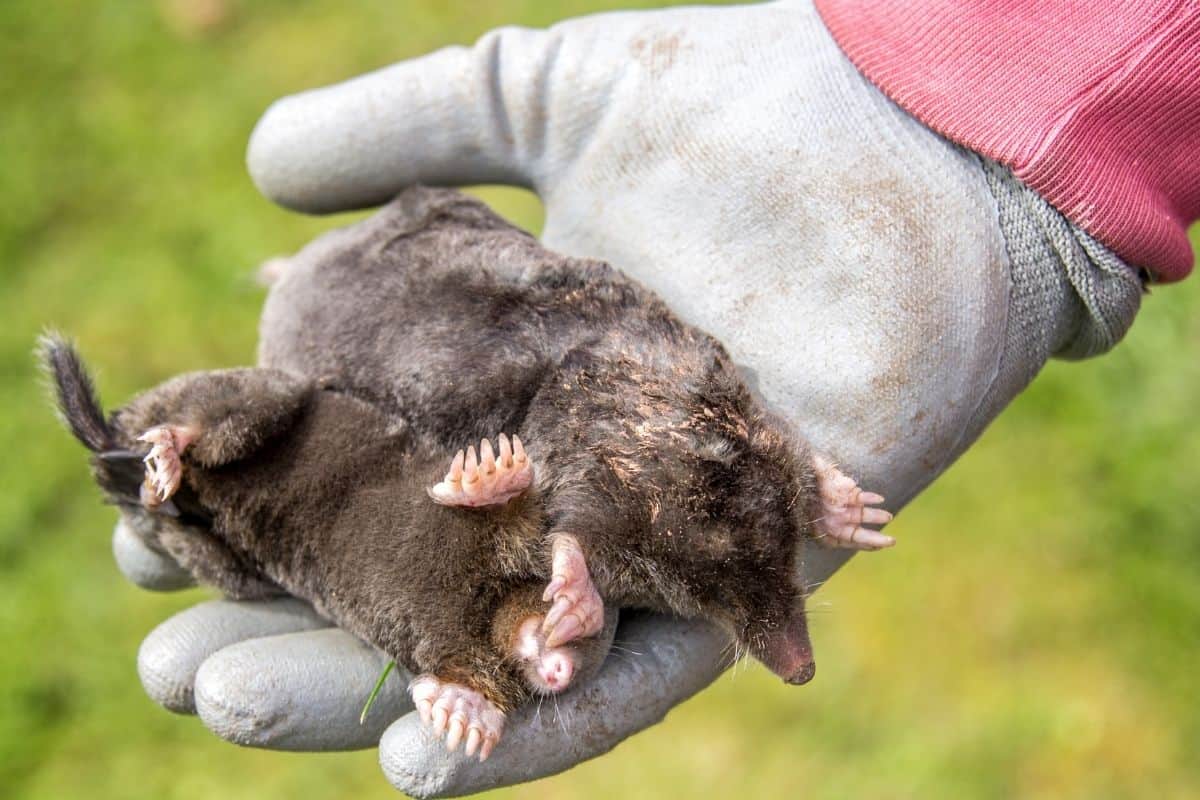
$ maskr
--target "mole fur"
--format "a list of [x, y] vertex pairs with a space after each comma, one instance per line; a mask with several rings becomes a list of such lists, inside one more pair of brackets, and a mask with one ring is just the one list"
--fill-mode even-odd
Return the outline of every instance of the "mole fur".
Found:
[[[474, 200], [456, 192], [415, 187], [356, 226], [326, 234], [285, 264], [269, 293], [261, 323], [258, 367], [186, 374], [147, 391], [105, 419], [82, 363], [66, 341], [48, 337], [43, 350], [67, 425], [92, 452], [96, 480], [143, 536], [205, 581], [238, 598], [293, 594], [411, 670], [472, 687], [504, 711], [525, 700], [531, 690], [504, 645], [513, 623], [531, 610], [546, 612], [539, 593], [550, 578], [550, 540], [558, 532], [576, 536], [607, 610], [634, 607], [721, 623], [746, 650], [790, 682], [806, 682], [813, 669], [796, 563], [821, 509], [811, 454], [803, 440], [755, 402], [720, 343], [674, 316], [656, 296], [604, 263], [554, 254]], [[460, 508], [432, 503], [425, 491], [442, 477], [455, 451], [501, 432], [520, 435], [536, 470], [528, 492], [499, 508]], [[199, 432], [183, 455], [182, 485], [170, 500], [154, 508], [141, 503], [142, 432], [167, 423]]]

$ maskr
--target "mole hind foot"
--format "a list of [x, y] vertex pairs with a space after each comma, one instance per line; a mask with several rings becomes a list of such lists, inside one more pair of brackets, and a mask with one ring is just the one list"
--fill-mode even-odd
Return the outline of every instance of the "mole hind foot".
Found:
[[892, 546], [895, 542], [894, 538], [862, 526], [882, 524], [891, 520], [894, 516], [886, 510], [872, 507], [884, 502], [884, 498], [878, 494], [862, 491], [855, 481], [839, 471], [833, 463], [817, 455], [813, 462], [817, 473], [823, 513], [816, 522], [816, 532], [819, 541], [833, 547], [867, 550], [876, 550]]
[[488, 438], [481, 441], [478, 459], [473, 446], [456, 454], [443, 480], [426, 491], [435, 502], [443, 505], [474, 507], [499, 506], [520, 495], [531, 485], [533, 478], [533, 466], [518, 437], [513, 436], [511, 443], [503, 433], [498, 437], [499, 453], [495, 453]]
[[151, 450], [143, 459], [146, 466], [146, 477], [142, 489], [142, 503], [151, 509], [166, 502], [179, 488], [182, 475], [181, 456], [196, 435], [195, 430], [183, 426], [161, 425], [148, 430], [138, 437], [138, 441], [151, 444]]
[[554, 601], [541, 627], [546, 634], [545, 646], [551, 649], [574, 640], [596, 635], [604, 626], [604, 610], [603, 603], [591, 579], [581, 547], [577, 539], [569, 534], [559, 533], [554, 536], [552, 548], [552, 578], [543, 595], [543, 601]]
[[480, 761], [486, 760], [501, 737], [505, 720], [504, 713], [480, 693], [460, 684], [444, 682], [429, 673], [415, 677], [409, 687], [415, 705], [424, 724], [430, 726], [437, 739], [445, 734], [446, 750], [455, 751], [465, 738], [465, 754], [471, 757], [478, 750]]

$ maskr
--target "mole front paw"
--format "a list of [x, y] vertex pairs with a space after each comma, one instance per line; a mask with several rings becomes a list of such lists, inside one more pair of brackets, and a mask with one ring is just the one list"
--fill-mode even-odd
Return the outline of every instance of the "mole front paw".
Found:
[[870, 507], [883, 503], [884, 498], [878, 494], [862, 491], [855, 481], [841, 472], [830, 461], [818, 456], [813, 462], [818, 478], [823, 513], [816, 522], [818, 540], [829, 546], [865, 550], [875, 550], [892, 546], [895, 542], [894, 538], [862, 526], [888, 523], [894, 516], [884, 509]]
[[602, 629], [604, 622], [603, 603], [591, 579], [580, 544], [574, 536], [560, 533], [555, 535], [553, 542], [552, 567], [552, 578], [543, 595], [543, 601], [553, 600], [553, 604], [546, 616], [542, 627], [546, 635], [545, 647], [553, 648], [574, 640], [594, 635]]
[[409, 687], [412, 697], [423, 723], [431, 727], [435, 736], [441, 738], [444, 733], [447, 750], [454, 751], [465, 740], [465, 754], [472, 757], [478, 750], [480, 762], [486, 760], [501, 737], [505, 720], [504, 713], [480, 693], [463, 685], [441, 681], [435, 675], [423, 674], [414, 679]]
[[152, 444], [151, 450], [143, 459], [146, 465], [146, 476], [142, 491], [142, 501], [149, 509], [165, 503], [178, 490], [182, 475], [181, 455], [195, 437], [194, 431], [183, 426], [161, 425], [148, 430], [137, 438], [138, 441]]
[[488, 438], [481, 441], [478, 459], [473, 446], [457, 453], [442, 481], [427, 490], [430, 497], [436, 502], [443, 505], [477, 507], [502, 505], [521, 494], [532, 484], [533, 466], [518, 437], [513, 436], [511, 443], [503, 433], [498, 436], [499, 455], [495, 453]]

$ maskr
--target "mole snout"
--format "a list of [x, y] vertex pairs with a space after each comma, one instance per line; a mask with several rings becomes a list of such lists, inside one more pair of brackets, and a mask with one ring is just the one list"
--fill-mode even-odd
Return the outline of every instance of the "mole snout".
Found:
[[816, 668], [815, 661], [810, 661], [800, 668], [796, 673], [786, 680], [787, 684], [798, 685], [802, 685], [808, 683], [814, 677]]
[[803, 607], [795, 609], [783, 623], [772, 629], [752, 638], [749, 644], [750, 652], [772, 671], [790, 685], [802, 685], [811, 681], [815, 674], [816, 666]]
[[581, 656], [576, 647], [568, 646], [550, 648], [546, 646], [545, 636], [541, 631], [543, 616], [533, 616], [525, 619], [516, 628], [512, 654], [523, 666], [529, 687], [539, 694], [554, 694], [564, 691], [571, 683], [578, 669], [577, 659]]
[[559, 651], [549, 651], [543, 655], [538, 668], [539, 674], [549, 691], [555, 693], [563, 690], [569, 685], [574, 672], [574, 664], [570, 657]]

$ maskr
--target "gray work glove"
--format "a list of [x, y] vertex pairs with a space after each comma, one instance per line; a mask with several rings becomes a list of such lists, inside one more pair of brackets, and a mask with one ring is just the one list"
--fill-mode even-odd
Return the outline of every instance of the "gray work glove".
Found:
[[[249, 144], [249, 168], [259, 188], [273, 200], [300, 211], [325, 212], [381, 203], [408, 184], [510, 183], [534, 189], [546, 204], [545, 244], [568, 254], [605, 259], [659, 292], [680, 315], [722, 339], [765, 401], [866, 487], [884, 494], [895, 512], [951, 463], [1054, 354], [1080, 357], [1107, 350], [1124, 332], [1139, 307], [1137, 275], [998, 167], [937, 137], [886, 99], [841, 54], [807, 1], [748, 6], [608, 14], [565, 22], [546, 31], [506, 28], [486, 35], [472, 48], [453, 47], [337, 85], [280, 100], [264, 115]], [[517, 710], [488, 762], [449, 755], [421, 730], [397, 678], [362, 727], [356, 716], [385, 658], [322, 622], [296, 601], [256, 604], [208, 603], [184, 612], [153, 631], [141, 649], [139, 671], [150, 695], [172, 710], [196, 711], [215, 733], [236, 742], [262, 747], [323, 750], [379, 745], [383, 772], [396, 787], [419, 796], [462, 794], [551, 774], [609, 749], [706, 685], [725, 667], [722, 636], [705, 624], [629, 615], [618, 636], [637, 657], [610, 660], [599, 677], [558, 700], [569, 730], [551, 714]], [[117, 559], [135, 581], [164, 588], [187, 578], [119, 529]], [[812, 549], [804, 567], [808, 581], [821, 582], [843, 562], [844, 552]]]

